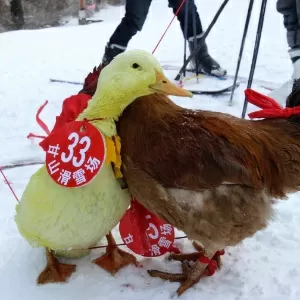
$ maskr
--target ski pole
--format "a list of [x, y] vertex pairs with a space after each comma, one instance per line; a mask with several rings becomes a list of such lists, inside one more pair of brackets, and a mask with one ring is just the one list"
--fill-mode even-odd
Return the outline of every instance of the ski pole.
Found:
[[240, 67], [240, 65], [243, 54], [245, 42], [247, 36], [248, 30], [249, 25], [253, 7], [254, 0], [250, 0], [246, 19], [243, 34], [240, 49], [237, 63], [236, 70], [234, 78], [233, 88], [231, 94], [229, 102], [229, 105], [232, 105], [233, 97], [237, 80]]
[[57, 79], [50, 78], [49, 80], [52, 82], [62, 83], [66, 83], [76, 85], [82, 85], [85, 83], [81, 82], [73, 81], [69, 81]]
[[[261, 8], [259, 18], [258, 26], [257, 30], [255, 43], [254, 48], [253, 55], [250, 72], [247, 85], [247, 88], [251, 88], [252, 83], [254, 75], [259, 49], [260, 43], [264, 20], [266, 7], [267, 3], [267, 0], [262, 0]], [[243, 109], [242, 114], [242, 118], [245, 118], [248, 102], [246, 98], [247, 97], [245, 97]]]
[[[212, 21], [205, 32], [201, 38], [202, 39], [206, 39], [211, 30], [215, 24], [220, 15], [225, 7], [229, 0], [224, 0], [224, 1], [218, 10]], [[178, 81], [181, 77], [181, 75], [184, 71], [186, 67], [191, 60], [199, 51], [201, 47], [201, 43], [199, 40], [199, 44], [196, 49], [194, 49], [187, 59], [186, 59], [184, 64], [181, 68], [177, 75], [176, 74], [175, 80]]]
[[32, 161], [17, 162], [13, 162], [11, 163], [6, 165], [0, 166], [0, 170], [4, 170], [16, 168], [21, 167], [23, 167], [37, 165], [45, 164], [45, 161], [39, 160], [34, 160]]
[[[188, 12], [189, 4], [189, 0], [186, 0], [185, 5], [185, 10], [184, 27], [184, 55], [183, 64], [185, 63], [186, 59], [187, 42], [187, 37], [188, 21]], [[186, 68], [184, 68], [183, 75], [186, 76]]]
[[[196, 21], [196, 12], [194, 0], [191, 0], [194, 2], [192, 3], [193, 7], [192, 15], [193, 21], [193, 27], [194, 43], [194, 50], [197, 46], [197, 38]], [[198, 59], [195, 59], [196, 74], [197, 78], [197, 84], [199, 81], [199, 77], [198, 79], [199, 71], [199, 63]]]

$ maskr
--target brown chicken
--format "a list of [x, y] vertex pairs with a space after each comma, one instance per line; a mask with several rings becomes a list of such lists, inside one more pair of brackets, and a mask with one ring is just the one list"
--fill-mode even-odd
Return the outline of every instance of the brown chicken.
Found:
[[[298, 191], [300, 187], [300, 116], [293, 116], [287, 119], [277, 118], [254, 121], [241, 119], [228, 114], [206, 111], [197, 111], [183, 108], [176, 105], [164, 95], [155, 94], [137, 99], [125, 110], [118, 123], [118, 133], [121, 138], [122, 148], [123, 173], [131, 193], [142, 205], [180, 230], [184, 231], [190, 239], [201, 243], [203, 247], [197, 246], [199, 253], [170, 255], [172, 259], [195, 261], [193, 265], [183, 263], [183, 274], [172, 274], [156, 271], [149, 271], [150, 275], [181, 282], [181, 285], [177, 291], [179, 295], [198, 281], [202, 277], [207, 266], [216, 252], [228, 246], [234, 246], [266, 227], [273, 214], [272, 199], [277, 198], [284, 199], [287, 193]], [[300, 105], [299, 83], [297, 83], [291, 95], [287, 100], [287, 108]], [[93, 93], [93, 83], [87, 83], [81, 92]]]

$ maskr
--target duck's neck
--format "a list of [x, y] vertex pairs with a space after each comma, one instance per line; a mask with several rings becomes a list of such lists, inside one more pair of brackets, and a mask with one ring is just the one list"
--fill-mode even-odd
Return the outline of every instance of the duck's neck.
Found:
[[106, 135], [111, 136], [116, 134], [116, 127], [115, 122], [119, 117], [125, 108], [125, 103], [130, 103], [132, 96], [122, 94], [117, 91], [112, 92], [108, 89], [102, 88], [103, 89], [98, 89], [88, 104], [88, 107], [79, 115], [77, 120], [81, 120], [86, 119], [92, 121], [94, 125]]

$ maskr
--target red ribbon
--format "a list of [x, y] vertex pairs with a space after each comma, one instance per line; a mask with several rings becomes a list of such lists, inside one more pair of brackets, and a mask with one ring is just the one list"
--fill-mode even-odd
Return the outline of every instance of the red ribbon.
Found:
[[[60, 115], [56, 117], [56, 122], [52, 130], [52, 132], [66, 123], [74, 121], [81, 112], [86, 108], [91, 97], [90, 95], [82, 94], [77, 94], [65, 99], [63, 103], [63, 107], [62, 111]], [[50, 135], [50, 131], [45, 123], [41, 120], [39, 116], [48, 102], [47, 100], [38, 110], [36, 116], [36, 120], [39, 126], [46, 132], [47, 136], [38, 135], [31, 133], [28, 134], [27, 138], [37, 138], [44, 139]], [[84, 119], [87, 121], [102, 120], [102, 118], [96, 118], [94, 119]]]
[[207, 264], [207, 268], [209, 269], [205, 270], [208, 272], [204, 273], [208, 276], [212, 276], [215, 272], [217, 269], [217, 264], [215, 260], [210, 259], [204, 255], [200, 255], [199, 260], [202, 263]]
[[[40, 119], [40, 115], [44, 108], [48, 103], [48, 100], [46, 100], [46, 101], [38, 110], [36, 114], [36, 120], [39, 125], [45, 132], [48, 136], [50, 133], [50, 131], [46, 124]], [[42, 136], [31, 133], [29, 133], [29, 135], [27, 137], [28, 139], [32, 137], [41, 138], [45, 138], [45, 136]]]
[[225, 250], [223, 249], [224, 250], [217, 251], [215, 254], [215, 256], [219, 256], [219, 257], [225, 254]]
[[250, 103], [257, 106], [258, 107], [262, 108], [262, 110], [250, 113], [248, 115], [251, 119], [254, 118], [289, 118], [294, 115], [300, 115], [300, 107], [288, 108], [289, 107], [284, 108], [280, 105], [273, 99], [272, 98], [259, 93], [251, 89], [246, 89], [245, 92], [246, 97], [249, 103]]
[[[208, 276], [212, 276], [215, 272], [217, 269], [217, 263], [214, 259], [210, 259], [206, 256], [204, 255], [200, 255], [199, 260], [200, 262], [208, 265], [207, 268], [206, 273], [204, 273]], [[225, 250], [220, 250], [215, 253], [214, 257], [217, 256], [221, 256], [225, 254]]]

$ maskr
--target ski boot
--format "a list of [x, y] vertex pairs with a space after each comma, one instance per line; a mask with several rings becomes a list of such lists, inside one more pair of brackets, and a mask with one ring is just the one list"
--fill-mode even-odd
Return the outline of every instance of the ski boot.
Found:
[[110, 44], [108, 43], [105, 48], [105, 52], [102, 59], [102, 67], [104, 67], [110, 63], [113, 59], [113, 58], [119, 54], [123, 53], [126, 49], [126, 47], [120, 45], [114, 44]]
[[197, 54], [192, 58], [191, 65], [195, 71], [197, 67], [198, 68], [198, 72], [218, 77], [222, 77], [226, 75], [227, 74], [227, 70], [223, 69], [209, 54], [208, 52], [208, 48], [204, 39], [200, 38], [196, 38], [196, 44], [194, 38], [189, 38], [189, 41], [188, 39], [190, 53], [192, 53], [196, 45], [197, 48], [200, 44], [202, 46], [201, 47]]

